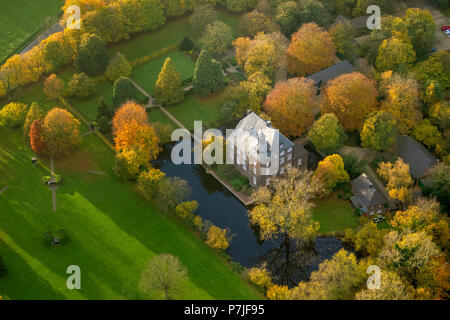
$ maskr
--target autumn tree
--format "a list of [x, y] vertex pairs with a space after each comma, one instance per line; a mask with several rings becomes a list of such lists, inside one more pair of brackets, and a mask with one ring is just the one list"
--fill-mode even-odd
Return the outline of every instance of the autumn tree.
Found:
[[361, 134], [361, 142], [363, 147], [368, 149], [372, 149], [378, 151], [391, 150], [396, 144], [398, 132], [397, 121], [391, 114], [386, 111], [378, 111], [367, 118], [365, 122]]
[[439, 127], [440, 130], [450, 129], [450, 102], [448, 101], [439, 101], [431, 106], [429, 113], [430, 119], [433, 124]]
[[402, 159], [398, 158], [395, 163], [387, 162], [380, 162], [377, 172], [380, 176], [387, 181], [387, 189], [391, 198], [399, 200], [400, 202], [404, 204], [411, 201], [412, 196], [412, 192], [411, 188], [413, 184], [413, 180], [410, 174], [410, 169], [408, 164], [404, 163]]
[[116, 152], [121, 154], [127, 162], [128, 166], [128, 171], [131, 176], [137, 175], [141, 168], [148, 166], [150, 161], [156, 159], [161, 149], [159, 146], [159, 140], [153, 128], [150, 124], [144, 108], [136, 103], [131, 102], [127, 102], [120, 107], [116, 112], [112, 121], [115, 146]]
[[270, 186], [265, 186], [258, 189], [251, 196], [255, 202], [255, 206], [250, 210], [249, 215], [250, 223], [258, 226], [261, 239], [266, 240], [280, 236], [284, 238], [285, 259], [286, 259], [285, 267], [287, 271], [290, 259], [291, 239], [313, 241], [315, 235], [319, 228], [319, 224], [312, 219], [312, 212], [313, 204], [310, 200], [317, 195], [319, 189], [318, 185], [311, 179], [313, 173], [292, 168], [285, 177], [272, 178]]
[[63, 80], [59, 78], [54, 74], [52, 74], [45, 80], [43, 90], [46, 96], [50, 99], [54, 100], [58, 98], [59, 96], [63, 96], [65, 92], [65, 84]]
[[285, 53], [289, 45], [289, 40], [280, 33], [275, 31], [274, 33], [266, 34], [260, 33], [256, 35], [254, 39], [243, 37], [236, 39], [233, 43], [236, 49], [236, 59], [238, 64], [245, 72], [247, 76], [249, 76], [257, 71], [261, 72], [273, 80], [277, 68], [284, 67], [287, 63], [285, 56]]
[[345, 169], [343, 159], [338, 154], [334, 154], [327, 157], [323, 160], [319, 162], [318, 166], [315, 171], [313, 177], [316, 182], [322, 186], [322, 191], [320, 196], [324, 198], [331, 194], [334, 189], [339, 183], [343, 183], [349, 181], [349, 176]]
[[79, 74], [74, 74], [68, 84], [68, 95], [76, 97], [80, 99], [86, 99], [93, 95], [96, 91], [97, 86], [94, 80], [88, 76], [84, 72]]
[[336, 53], [340, 58], [344, 58], [350, 61], [355, 61], [358, 55], [358, 47], [355, 41], [355, 32], [350, 23], [351, 22], [341, 22], [336, 24], [335, 24], [330, 28], [329, 33], [331, 37], [336, 48]]
[[187, 270], [181, 263], [181, 261], [176, 257], [169, 254], [162, 254], [152, 258], [142, 273], [141, 278], [141, 288], [148, 294], [152, 294], [155, 292], [162, 293], [166, 300], [172, 299], [178, 290], [180, 285], [187, 281], [188, 281]]
[[101, 39], [97, 35], [93, 34], [89, 34], [85, 33], [82, 37], [79, 49], [76, 56], [75, 61], [75, 66], [82, 71], [90, 75], [95, 75], [99, 74], [105, 70], [109, 63], [109, 59], [107, 54], [105, 45]]
[[384, 229], [379, 229], [373, 221], [369, 221], [362, 226], [355, 234], [352, 240], [356, 251], [361, 254], [370, 256], [375, 257], [378, 253], [382, 247], [384, 243], [384, 237], [386, 233]]
[[419, 272], [417, 276], [417, 285], [420, 291], [425, 291], [427, 295], [426, 299], [435, 299], [446, 300], [449, 298], [450, 280], [450, 262], [446, 259], [445, 255], [438, 255], [440, 256], [431, 257], [423, 268]]
[[43, 141], [42, 132], [43, 120], [39, 119], [33, 121], [30, 127], [29, 137], [30, 141], [30, 145], [33, 151], [37, 154], [42, 154], [45, 152], [46, 146], [45, 142]]
[[186, 201], [181, 203], [177, 205], [175, 209], [175, 213], [182, 219], [192, 221], [195, 215], [195, 211], [198, 209], [199, 205], [197, 201], [193, 200], [194, 201]]
[[80, 140], [79, 135], [79, 129], [80, 123], [71, 113], [64, 109], [58, 108], [53, 108], [47, 113], [42, 126], [42, 137], [43, 141], [46, 145], [46, 152], [51, 156], [60, 156], [68, 154], [75, 146], [77, 146]]
[[37, 102], [33, 102], [30, 107], [27, 114], [23, 127], [23, 132], [25, 137], [28, 137], [30, 131], [31, 125], [35, 120], [43, 119], [44, 117], [44, 113]]
[[207, 237], [206, 244], [215, 249], [221, 250], [225, 250], [229, 247], [229, 243], [227, 237], [227, 231], [226, 229], [222, 229], [213, 225], [209, 229], [206, 236]]
[[382, 109], [390, 113], [397, 120], [399, 132], [402, 134], [408, 134], [417, 123], [421, 120], [422, 116], [419, 106], [420, 106], [418, 86], [417, 82], [412, 79], [405, 79], [395, 74], [390, 77], [385, 78], [383, 81], [387, 82], [386, 87], [386, 98], [382, 103]]
[[359, 72], [355, 72], [342, 75], [330, 81], [324, 91], [323, 96], [322, 113], [334, 113], [345, 130], [361, 130], [365, 119], [369, 114], [377, 109], [377, 99], [378, 93], [376, 87], [376, 83]]
[[215, 21], [219, 20], [218, 13], [213, 4], [208, 3], [200, 5], [194, 7], [193, 12], [189, 19], [192, 34], [197, 37], [202, 35], [207, 25], [209, 25]]
[[19, 127], [23, 125], [27, 115], [28, 111], [28, 105], [21, 103], [11, 102], [0, 109], [0, 128], [5, 127], [9, 127], [14, 128]]
[[106, 79], [113, 82], [115, 81], [122, 76], [125, 77], [130, 77], [132, 72], [132, 68], [130, 64], [127, 60], [125, 56], [119, 52], [113, 57], [113, 58], [106, 69], [105, 74]]
[[242, 15], [239, 21], [237, 28], [237, 35], [247, 37], [252, 37], [256, 36], [260, 32], [268, 34], [272, 32], [277, 31], [277, 26], [269, 17], [264, 14], [257, 11], [258, 10], [252, 10], [254, 11]]
[[313, 80], [302, 78], [293, 78], [283, 82], [279, 82], [272, 91], [268, 94], [263, 108], [270, 118], [276, 128], [277, 128], [285, 135], [294, 137], [302, 135], [313, 122], [314, 116], [312, 111], [316, 105], [315, 99], [317, 90]]
[[216, 91], [220, 88], [224, 86], [224, 77], [222, 68], [219, 62], [218, 62], [212, 58], [207, 50], [202, 50], [196, 64], [194, 71], [193, 84], [193, 88], [194, 92], [200, 95], [204, 96]]
[[430, 148], [435, 148], [438, 143], [442, 140], [442, 134], [436, 126], [432, 125], [430, 119], [423, 119], [420, 123], [415, 126], [412, 132], [412, 136], [417, 140], [421, 142], [425, 145]]
[[221, 21], [215, 21], [211, 24], [207, 25], [205, 30], [202, 36], [199, 41], [203, 49], [208, 50], [208, 52], [214, 56], [220, 56], [226, 53], [227, 49], [231, 45], [233, 38], [233, 31], [230, 26]]
[[240, 118], [249, 110], [250, 110], [258, 114], [261, 113], [261, 105], [272, 88], [270, 79], [260, 72], [254, 72], [248, 79], [243, 81], [238, 86], [229, 86], [223, 94], [225, 102], [222, 107], [222, 113], [223, 119]]
[[314, 145], [318, 151], [327, 155], [332, 153], [342, 146], [343, 146], [346, 136], [336, 116], [332, 113], [324, 113], [319, 119], [314, 122], [312, 127], [308, 134], [309, 139]]
[[394, 71], [403, 71], [409, 67], [416, 59], [416, 55], [411, 44], [408, 40], [398, 35], [394, 35], [392, 38], [384, 40], [381, 44], [378, 50], [378, 54], [376, 60], [376, 66], [379, 71], [393, 70]]
[[431, 14], [428, 10], [424, 10], [417, 8], [409, 8], [406, 12], [404, 19], [405, 23], [407, 27], [407, 33], [411, 42], [413, 46], [414, 50], [419, 58], [427, 57], [429, 53], [433, 47], [435, 39], [435, 33], [436, 25]]
[[272, 286], [272, 278], [270, 273], [266, 268], [264, 265], [261, 267], [254, 267], [250, 268], [247, 270], [247, 274], [249, 278], [250, 281], [259, 287], [262, 288], [266, 289]]
[[410, 283], [414, 283], [420, 271], [432, 257], [439, 255], [440, 252], [436, 244], [432, 241], [432, 237], [428, 235], [423, 231], [410, 233], [400, 233], [397, 231], [392, 231], [384, 237], [384, 246], [379, 255], [380, 262], [383, 267], [396, 272], [401, 276], [406, 278]]
[[365, 280], [365, 270], [359, 265], [355, 255], [342, 249], [330, 259], [325, 260], [321, 263], [318, 270], [312, 272], [308, 282], [300, 282], [297, 287], [293, 288], [290, 294], [290, 298], [296, 300], [333, 300], [352, 299], [356, 291]]
[[375, 290], [368, 289], [364, 289], [356, 294], [356, 300], [414, 300], [414, 290], [412, 286], [408, 283], [399, 277], [396, 273], [391, 271], [381, 270], [380, 278], [381, 276], [380, 288]]
[[113, 95], [112, 97], [114, 110], [118, 108], [123, 104], [129, 101], [137, 101], [137, 90], [134, 84], [130, 78], [121, 77], [115, 81], [113, 88]]
[[183, 100], [184, 96], [184, 90], [183, 90], [181, 78], [177, 70], [170, 57], [168, 57], [165, 61], [160, 73], [156, 82], [154, 91], [154, 95], [158, 102], [162, 103], [164, 105], [168, 105], [175, 104]]
[[158, 197], [158, 193], [161, 189], [160, 186], [162, 181], [165, 177], [165, 173], [164, 173], [158, 169], [151, 167], [147, 168], [149, 169], [143, 171], [140, 173], [137, 181], [138, 185], [138, 189], [145, 198], [150, 201]]
[[335, 61], [336, 50], [331, 37], [328, 33], [314, 23], [308, 23], [302, 25], [298, 31], [292, 35], [292, 41], [286, 53], [288, 58], [289, 66], [289, 73], [304, 76], [312, 74], [331, 66]]

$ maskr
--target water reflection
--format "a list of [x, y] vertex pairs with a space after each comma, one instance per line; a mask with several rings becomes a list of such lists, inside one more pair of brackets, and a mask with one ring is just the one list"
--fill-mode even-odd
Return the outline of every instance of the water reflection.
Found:
[[175, 165], [170, 159], [172, 144], [164, 146], [164, 151], [160, 154], [159, 159], [153, 162], [154, 166], [165, 172], [167, 176], [177, 176], [187, 181], [193, 190], [192, 199], [199, 201], [198, 215], [204, 219], [209, 220], [219, 227], [230, 229], [233, 236], [231, 244], [227, 252], [233, 260], [246, 267], [256, 266], [266, 262], [275, 275], [277, 282], [293, 285], [302, 280], [306, 280], [311, 272], [317, 269], [318, 264], [325, 259], [329, 258], [342, 247], [341, 241], [331, 237], [318, 237], [313, 247], [295, 244], [290, 246], [292, 251], [289, 264], [285, 265], [286, 251], [283, 245], [283, 239], [277, 239], [269, 241], [259, 241], [257, 228], [252, 228], [249, 224], [247, 209], [225, 188], [210, 175], [199, 165]]

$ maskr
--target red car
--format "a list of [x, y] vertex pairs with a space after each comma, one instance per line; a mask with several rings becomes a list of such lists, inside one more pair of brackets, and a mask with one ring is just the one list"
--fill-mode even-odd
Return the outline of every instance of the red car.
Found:
[[450, 26], [442, 26], [441, 30], [443, 31], [450, 30]]

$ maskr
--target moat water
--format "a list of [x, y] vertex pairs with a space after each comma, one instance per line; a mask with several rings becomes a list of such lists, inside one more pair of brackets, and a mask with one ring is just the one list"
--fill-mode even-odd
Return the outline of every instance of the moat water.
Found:
[[[264, 262], [268, 262], [268, 267], [275, 273], [281, 273], [289, 269], [289, 281], [282, 280], [278, 281], [293, 285], [299, 281], [308, 279], [311, 272], [317, 269], [320, 262], [331, 257], [343, 247], [342, 241], [333, 237], [317, 237], [313, 246], [306, 246], [292, 243], [291, 250], [292, 263], [286, 268], [284, 249], [281, 249], [284, 239], [277, 239], [266, 241], [259, 241], [257, 228], [252, 227], [249, 223], [247, 208], [214, 178], [210, 175], [199, 165], [190, 164], [175, 165], [171, 160], [171, 151], [173, 144], [167, 144], [157, 160], [152, 164], [170, 176], [177, 176], [187, 181], [192, 189], [191, 199], [199, 202], [197, 213], [201, 217], [210, 221], [220, 228], [228, 228], [231, 232], [232, 240], [227, 251], [233, 261], [237, 262], [245, 267], [258, 266]], [[279, 277], [284, 279], [286, 275]]]

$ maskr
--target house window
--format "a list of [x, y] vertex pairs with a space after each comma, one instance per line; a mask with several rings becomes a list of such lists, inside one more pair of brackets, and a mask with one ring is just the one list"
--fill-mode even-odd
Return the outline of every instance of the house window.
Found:
[[284, 174], [285, 170], [285, 168], [283, 167], [281, 167], [280, 172], [280, 174]]
[[253, 173], [256, 174], [257, 173], [257, 169], [255, 165], [253, 168]]
[[247, 168], [247, 165], [244, 161], [243, 166], [243, 168], [246, 172]]
[[280, 164], [283, 164], [285, 162], [285, 158], [283, 157], [284, 158], [280, 158]]
[[299, 159], [298, 160], [298, 166], [302, 165], [302, 158], [301, 158]]
[[281, 150], [280, 157], [284, 156], [285, 152], [284, 149], [282, 152]]
[[271, 178], [267, 177], [266, 181], [266, 185], [267, 187], [270, 183], [270, 179]]
[[255, 186], [257, 182], [256, 177], [253, 177], [253, 183]]
[[292, 152], [292, 147], [289, 147], [288, 150], [288, 152]]
[[288, 154], [287, 157], [287, 159], [288, 161], [292, 159], [292, 154]]

